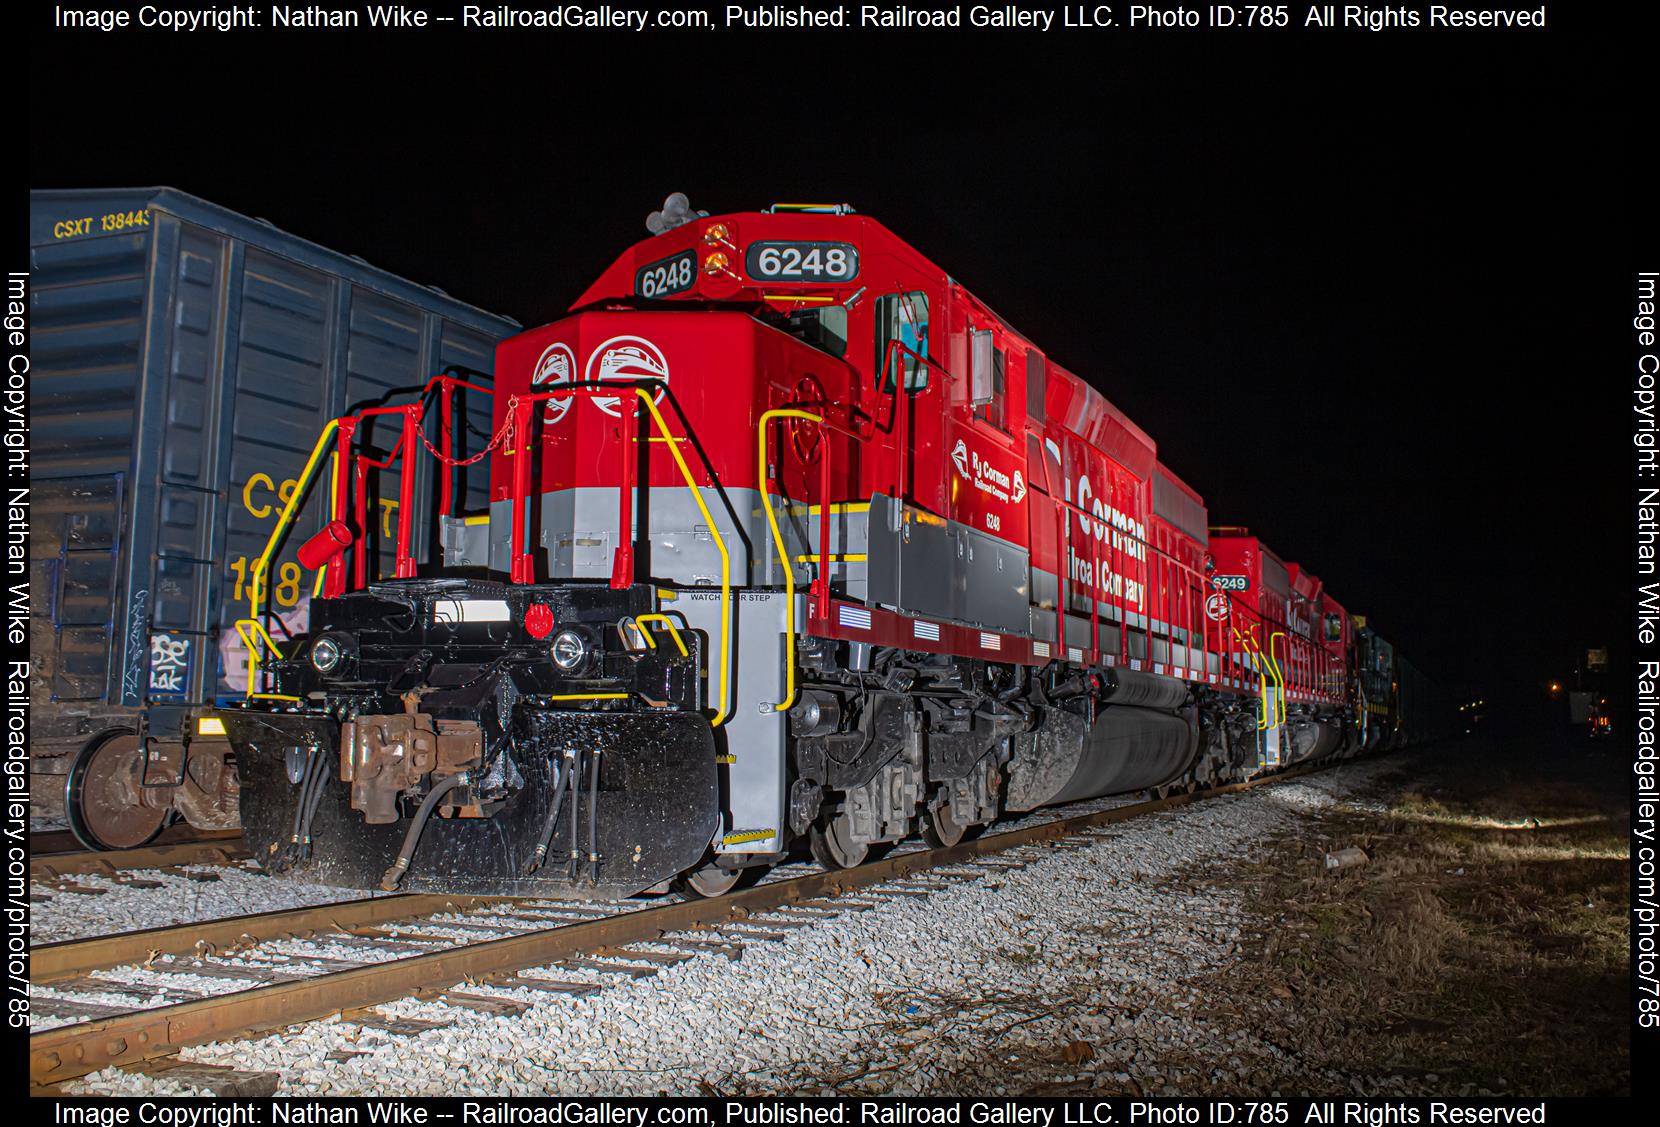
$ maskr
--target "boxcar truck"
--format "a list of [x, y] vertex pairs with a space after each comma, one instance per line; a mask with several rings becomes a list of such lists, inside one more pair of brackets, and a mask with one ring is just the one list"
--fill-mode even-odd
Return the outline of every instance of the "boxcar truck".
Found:
[[[315, 575], [297, 563], [295, 547], [258, 566], [278, 521], [293, 521], [286, 545], [300, 545], [331, 519], [329, 496], [292, 494], [309, 458], [328, 456], [317, 439], [326, 422], [365, 404], [414, 402], [431, 374], [456, 367], [483, 390], [497, 341], [519, 329], [515, 323], [172, 188], [32, 191], [30, 224], [33, 336], [31, 384], [31, 823], [69, 826], [89, 848], [129, 848], [150, 840], [176, 818], [208, 830], [238, 826], [238, 782], [223, 734], [199, 711], [246, 688], [248, 645], [282, 647], [284, 625], [301, 628]], [[487, 444], [492, 409], [484, 390], [454, 408], [446, 436], [458, 463]], [[365, 536], [390, 545], [402, 495], [371, 481]], [[483, 508], [486, 474], [456, 467], [446, 483], [431, 472], [417, 485]], [[239, 628], [257, 577], [280, 621], [266, 634]], [[435, 528], [417, 530], [421, 560], [436, 557]], [[395, 458], [400, 418], [387, 415], [388, 458]]]

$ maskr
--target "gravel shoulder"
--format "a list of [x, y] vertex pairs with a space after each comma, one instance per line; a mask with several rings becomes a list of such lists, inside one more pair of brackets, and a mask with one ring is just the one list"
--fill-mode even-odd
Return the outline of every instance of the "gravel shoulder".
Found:
[[[250, 859], [234, 864], [181, 865], [179, 872], [145, 869], [124, 871], [120, 880], [103, 874], [80, 874], [65, 883], [94, 891], [90, 893], [67, 891], [52, 882], [31, 881], [31, 945], [56, 942], [362, 898], [365, 893], [284, 880], [261, 873]], [[143, 885], [124, 882], [137, 878]], [[183, 873], [196, 873], [197, 880]]]

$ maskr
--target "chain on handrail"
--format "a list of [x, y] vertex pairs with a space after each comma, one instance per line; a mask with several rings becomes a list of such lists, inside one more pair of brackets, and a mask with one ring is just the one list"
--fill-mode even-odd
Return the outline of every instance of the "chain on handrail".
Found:
[[475, 464], [491, 453], [499, 445], [512, 439], [513, 423], [512, 409], [518, 397], [514, 396], [508, 399], [509, 414], [506, 421], [486, 446], [476, 454], [465, 459], [458, 459], [443, 453], [434, 447], [422, 428], [417, 431], [419, 439], [429, 454], [442, 464], [451, 468], [464, 468]]

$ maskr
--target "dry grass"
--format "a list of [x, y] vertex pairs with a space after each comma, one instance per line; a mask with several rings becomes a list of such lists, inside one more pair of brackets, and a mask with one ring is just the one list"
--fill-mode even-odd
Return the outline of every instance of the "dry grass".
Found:
[[[1304, 1064], [1362, 1078], [1394, 1078], [1427, 1095], [1467, 1087], [1520, 1094], [1624, 1094], [1629, 1087], [1627, 920], [1629, 878], [1624, 776], [1614, 755], [1591, 754], [1585, 745], [1538, 742], [1536, 746], [1455, 744], [1414, 756], [1384, 785], [1384, 811], [1347, 810], [1321, 821], [1301, 839], [1276, 842], [1259, 860], [1216, 882], [1245, 886], [1259, 926], [1245, 969], [1214, 984], [1254, 1022], [1284, 1022]], [[1372, 858], [1364, 867], [1327, 873], [1323, 855], [1356, 844]], [[1288, 1077], [1287, 1090], [1305, 1087]]]

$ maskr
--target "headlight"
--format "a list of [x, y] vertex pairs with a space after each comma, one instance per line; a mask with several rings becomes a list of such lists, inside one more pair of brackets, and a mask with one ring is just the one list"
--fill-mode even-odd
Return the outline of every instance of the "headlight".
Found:
[[550, 648], [550, 655], [555, 664], [564, 672], [569, 673], [578, 668], [587, 656], [588, 646], [584, 638], [574, 631], [566, 630], [556, 635]]
[[317, 640], [311, 647], [310, 659], [313, 666], [318, 672], [326, 675], [336, 669], [341, 663], [343, 652], [341, 646], [330, 638], [326, 636]]

